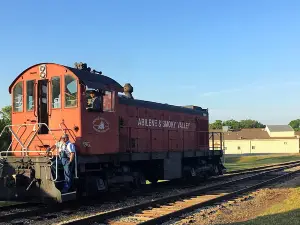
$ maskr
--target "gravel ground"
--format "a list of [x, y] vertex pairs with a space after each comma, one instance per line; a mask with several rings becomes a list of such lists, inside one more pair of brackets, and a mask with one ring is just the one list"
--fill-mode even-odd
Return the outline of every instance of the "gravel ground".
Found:
[[231, 224], [239, 222], [246, 221], [256, 218], [265, 210], [275, 204], [279, 203], [288, 198], [290, 193], [292, 192], [292, 188], [299, 187], [300, 183], [300, 174], [292, 179], [263, 188], [249, 194], [237, 198], [231, 201], [221, 204], [196, 210], [194, 212], [186, 214], [175, 220], [170, 221], [163, 224], [164, 225], [168, 225], [172, 224], [177, 225], [189, 224], [194, 225], [212, 225]]

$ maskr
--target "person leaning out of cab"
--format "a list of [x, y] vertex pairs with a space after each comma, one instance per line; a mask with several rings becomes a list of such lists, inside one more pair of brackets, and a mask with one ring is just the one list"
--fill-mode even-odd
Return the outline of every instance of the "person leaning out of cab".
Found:
[[96, 91], [92, 90], [90, 93], [90, 99], [88, 101], [87, 108], [85, 108], [89, 111], [101, 111], [102, 109], [101, 105], [101, 101], [100, 97], [96, 95]]

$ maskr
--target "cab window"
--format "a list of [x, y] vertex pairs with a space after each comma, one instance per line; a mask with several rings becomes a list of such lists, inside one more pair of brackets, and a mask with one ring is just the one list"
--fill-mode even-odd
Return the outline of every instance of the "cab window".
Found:
[[61, 108], [61, 101], [60, 84], [60, 77], [53, 77], [51, 80], [52, 88], [51, 86], [52, 90], [52, 107], [53, 109], [60, 108]]
[[89, 111], [105, 111], [109, 112], [114, 110], [113, 92], [109, 91], [98, 91], [91, 89], [90, 89], [86, 91], [86, 96], [87, 102], [86, 109]]
[[27, 111], [31, 111], [34, 110], [35, 93], [34, 90], [34, 82], [36, 81], [32, 80], [28, 80], [30, 81], [26, 81], [26, 101]]
[[23, 110], [23, 82], [21, 81], [19, 82], [18, 82], [15, 86], [13, 90], [13, 111], [16, 112], [22, 112]]
[[65, 107], [69, 108], [78, 106], [77, 105], [77, 80], [70, 75], [65, 75], [65, 94], [64, 92], [65, 98]]
[[114, 110], [113, 106], [114, 108], [112, 93], [111, 91], [105, 91], [105, 95], [103, 97], [103, 111], [112, 111]]

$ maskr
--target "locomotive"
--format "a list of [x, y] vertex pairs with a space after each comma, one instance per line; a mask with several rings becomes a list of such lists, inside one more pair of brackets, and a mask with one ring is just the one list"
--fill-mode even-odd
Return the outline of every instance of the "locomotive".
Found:
[[[148, 181], [155, 183], [160, 180], [189, 179], [220, 175], [226, 170], [222, 163], [223, 151], [222, 133], [209, 132], [209, 117], [208, 110], [197, 106], [177, 106], [135, 99], [132, 94], [134, 88], [128, 83], [123, 86], [113, 79], [89, 67], [84, 63], [75, 63], [74, 68], [54, 63], [39, 63], [28, 68], [16, 77], [9, 87], [9, 92], [12, 97], [12, 124], [5, 127], [1, 134], [5, 131], [10, 132], [12, 137], [9, 147], [0, 153], [0, 200], [37, 200], [43, 202], [51, 201], [62, 202], [76, 199], [80, 196], [91, 196], [107, 191], [111, 188], [126, 185], [139, 188]], [[71, 191], [66, 193], [61, 193], [61, 184], [64, 180], [61, 169], [57, 164], [59, 159], [57, 149], [52, 156], [47, 153], [47, 149], [55, 144], [63, 134], [68, 134], [71, 142], [75, 144], [76, 149], [73, 187]], [[89, 95], [90, 91], [96, 92], [101, 102], [101, 110], [88, 110]], [[219, 146], [213, 145], [219, 137]], [[51, 166], [56, 166], [54, 172]]]

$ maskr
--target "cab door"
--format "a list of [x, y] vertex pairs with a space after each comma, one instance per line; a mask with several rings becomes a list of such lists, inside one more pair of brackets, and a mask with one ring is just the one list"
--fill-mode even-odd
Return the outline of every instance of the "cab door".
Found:
[[[49, 123], [49, 106], [48, 108], [49, 100], [49, 91], [48, 84], [49, 80], [48, 79], [44, 79], [42, 80], [38, 80], [37, 86], [38, 90], [37, 109], [38, 123], [42, 123], [47, 125], [48, 127]], [[39, 129], [39, 134], [48, 134], [48, 129], [46, 126], [42, 126], [40, 130]]]

